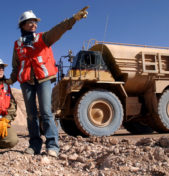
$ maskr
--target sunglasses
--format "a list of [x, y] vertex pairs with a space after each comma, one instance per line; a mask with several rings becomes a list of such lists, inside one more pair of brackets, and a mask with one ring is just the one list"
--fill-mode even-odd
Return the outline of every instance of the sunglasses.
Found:
[[3, 69], [4, 71], [4, 66], [2, 65], [0, 65], [0, 69]]
[[38, 22], [34, 20], [28, 20], [27, 23], [32, 24], [37, 24]]

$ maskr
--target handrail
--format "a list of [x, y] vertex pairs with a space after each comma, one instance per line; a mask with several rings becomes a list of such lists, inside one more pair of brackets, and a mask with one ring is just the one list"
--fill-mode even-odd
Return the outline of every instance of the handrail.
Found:
[[[93, 45], [98, 44], [109, 44], [120, 45], [129, 46], [144, 47], [151, 48], [164, 49], [168, 49], [169, 51], [169, 47], [154, 46], [148, 45], [143, 45], [135, 44], [121, 43], [112, 42], [98, 41], [95, 39], [91, 39], [87, 41], [86, 40], [87, 43], [87, 47], [86, 48], [88, 51], [89, 47], [95, 46]], [[84, 45], [83, 43], [83, 48], [85, 48]]]

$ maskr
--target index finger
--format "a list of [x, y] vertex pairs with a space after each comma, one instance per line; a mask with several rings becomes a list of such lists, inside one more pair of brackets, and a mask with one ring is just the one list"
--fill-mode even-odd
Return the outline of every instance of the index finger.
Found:
[[84, 11], [88, 9], [89, 7], [90, 6], [86, 6], [82, 9], [80, 10], [83, 11]]

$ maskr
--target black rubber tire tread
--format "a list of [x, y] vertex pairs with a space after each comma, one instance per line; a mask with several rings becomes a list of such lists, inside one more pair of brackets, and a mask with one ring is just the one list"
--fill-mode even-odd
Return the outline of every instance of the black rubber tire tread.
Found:
[[169, 117], [166, 111], [167, 104], [169, 103], [169, 90], [166, 90], [161, 96], [158, 103], [158, 114], [159, 114], [157, 118], [158, 122], [157, 122], [160, 126], [160, 130], [163, 132], [169, 132]]
[[162, 133], [169, 132], [169, 118], [166, 113], [166, 106], [167, 104], [165, 103], [169, 102], [168, 99], [169, 101], [169, 90], [166, 90], [161, 96], [158, 100], [158, 114], [151, 114], [147, 116], [149, 117], [147, 117], [149, 125], [156, 131], [160, 133]]
[[[152, 113], [145, 115], [147, 116], [146, 119], [147, 117], [147, 122], [151, 128], [155, 131], [159, 132], [160, 133], [164, 133], [169, 131], [169, 129], [166, 125], [164, 121], [162, 115], [161, 117], [161, 112], [165, 105], [163, 102], [165, 98], [166, 100], [167, 96], [169, 100], [169, 95], [166, 94], [169, 94], [169, 90], [165, 90], [163, 94], [161, 94], [161, 96], [157, 98], [158, 100], [158, 106], [157, 113], [153, 113], [152, 115]], [[152, 106], [153, 108], [153, 103]], [[166, 113], [166, 108], [165, 111]], [[155, 109], [154, 112], [156, 111]], [[166, 99], [165, 97], [166, 95]], [[168, 119], [169, 121], [169, 118]]]
[[[111, 135], [120, 128], [121, 125], [123, 120], [123, 108], [121, 103], [119, 99], [116, 95], [111, 92], [105, 90], [99, 89], [95, 90], [94, 90], [86, 92], [79, 100], [76, 104], [75, 111], [75, 121], [77, 125], [78, 128], [85, 134], [89, 136], [109, 136]], [[94, 126], [90, 121], [88, 118], [87, 111], [88, 107], [92, 102], [96, 100], [101, 100], [99, 99], [108, 101], [114, 109], [114, 117], [112, 121], [108, 126], [102, 127]]]
[[153, 133], [154, 130], [147, 124], [142, 124], [141, 122], [135, 121], [127, 121], [129, 122], [125, 122], [123, 125], [126, 130], [133, 134], [149, 134]]
[[65, 119], [60, 119], [60, 123], [62, 130], [66, 133], [71, 136], [78, 137], [76, 136], [81, 136], [85, 137], [87, 136], [83, 134], [77, 127], [75, 123], [74, 119], [69, 119], [71, 120]]

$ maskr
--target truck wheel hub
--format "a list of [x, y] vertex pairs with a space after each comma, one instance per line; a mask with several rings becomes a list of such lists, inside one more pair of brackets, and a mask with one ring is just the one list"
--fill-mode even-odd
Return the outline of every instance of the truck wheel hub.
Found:
[[88, 115], [89, 119], [93, 125], [97, 126], [104, 127], [110, 124], [113, 118], [114, 112], [112, 107], [108, 102], [101, 100], [97, 100], [99, 101], [94, 101], [89, 107], [88, 111]]

